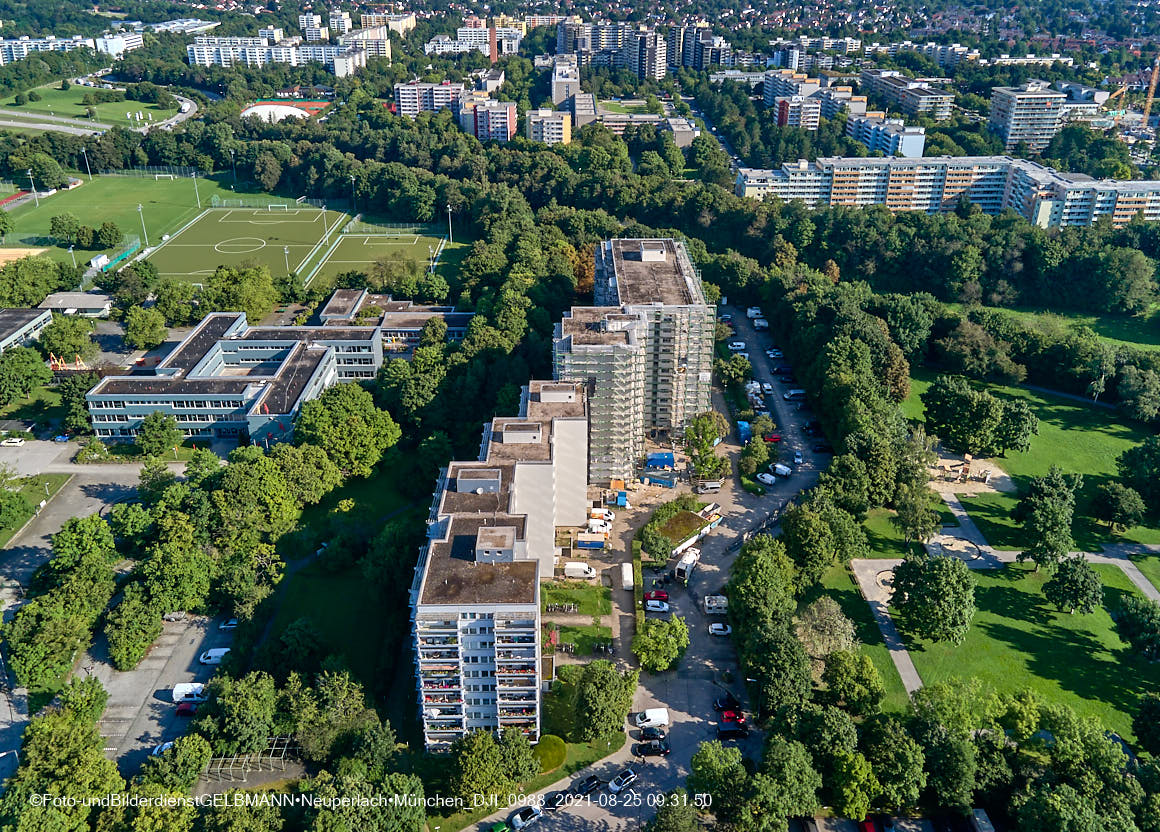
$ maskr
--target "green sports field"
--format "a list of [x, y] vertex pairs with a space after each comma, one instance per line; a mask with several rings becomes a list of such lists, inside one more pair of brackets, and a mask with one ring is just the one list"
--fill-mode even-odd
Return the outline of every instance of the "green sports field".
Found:
[[351, 271], [367, 272], [374, 262], [382, 258], [400, 258], [413, 261], [425, 267], [429, 266], [433, 254], [440, 251], [441, 239], [416, 233], [399, 236], [388, 236], [372, 234], [345, 234], [333, 241], [325, 256], [325, 260], [309, 280], [310, 284], [328, 285], [340, 274]]
[[[19, 106], [15, 106], [15, 95], [0, 99], [0, 108], [15, 114], [43, 114], [82, 119], [87, 119], [88, 106], [81, 103], [86, 93], [95, 93], [93, 88], [75, 85], [64, 91], [59, 89], [59, 82], [36, 88], [42, 100]], [[92, 105], [96, 113], [96, 120], [116, 126], [147, 126], [152, 123], [158, 123], [172, 116], [177, 112], [176, 108], [163, 108], [137, 101], [120, 101]], [[126, 115], [143, 113], [144, 121], [138, 122], [135, 116], [130, 120]]]
[[278, 276], [290, 271], [302, 274], [326, 251], [329, 240], [335, 239], [346, 220], [345, 214], [304, 206], [288, 206], [284, 209], [260, 208], [208, 208], [162, 244], [149, 258], [162, 276], [171, 276], [200, 282], [221, 265], [234, 266], [251, 263], [267, 266], [273, 275]]

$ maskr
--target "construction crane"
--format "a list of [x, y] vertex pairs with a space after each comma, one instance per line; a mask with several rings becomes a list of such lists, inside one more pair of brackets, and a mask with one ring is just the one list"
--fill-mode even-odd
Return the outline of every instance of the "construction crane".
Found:
[[1143, 110], [1143, 127], [1147, 128], [1150, 114], [1156, 91], [1158, 79], [1160, 79], [1160, 55], [1158, 55], [1154, 61], [1146, 98]]
[[1107, 98], [1104, 103], [1105, 109], [1109, 103], [1125, 93], [1128, 88], [1128, 84], [1123, 84]]

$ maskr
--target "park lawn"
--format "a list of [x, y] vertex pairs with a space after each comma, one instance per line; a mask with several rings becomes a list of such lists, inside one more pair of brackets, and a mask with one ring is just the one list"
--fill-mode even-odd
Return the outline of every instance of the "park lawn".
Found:
[[[42, 100], [28, 103], [22, 106], [15, 106], [15, 95], [0, 99], [0, 108], [17, 113], [39, 113], [87, 120], [87, 106], [81, 103], [86, 94], [97, 92], [92, 88], [74, 84], [66, 91], [59, 90], [59, 82], [35, 88]], [[126, 114], [143, 112], [146, 121], [139, 123], [146, 126], [151, 123], [158, 123], [176, 114], [177, 108], [160, 108], [153, 104], [127, 100], [93, 105], [96, 112], [96, 120], [115, 126], [139, 126], [136, 118], [129, 120]]]
[[7, 419], [34, 422], [37, 428], [55, 427], [62, 424], [67, 413], [58, 390], [52, 386], [42, 386], [35, 389], [29, 397], [20, 401], [13, 402], [0, 409], [0, 419]]
[[1158, 589], [1160, 589], [1160, 555], [1154, 554], [1142, 554], [1131, 556], [1131, 560], [1140, 570], [1143, 575]]
[[[1149, 432], [1125, 420], [1115, 411], [1090, 405], [1077, 400], [1012, 386], [992, 384], [985, 388], [1002, 399], [1024, 399], [1040, 419], [1039, 430], [1027, 452], [1012, 452], [997, 461], [1021, 488], [1033, 477], [1045, 475], [1052, 465], [1058, 465], [1067, 473], [1080, 473], [1085, 478], [1077, 499], [1073, 533], [1078, 547], [1085, 551], [1099, 552], [1101, 544], [1121, 542], [1160, 543], [1160, 526], [1137, 526], [1122, 534], [1111, 534], [1107, 528], [1089, 517], [1089, 505], [1099, 486], [1117, 479], [1116, 459], [1124, 451], [1141, 443]], [[1021, 530], [1011, 516], [1018, 499], [1016, 494], [987, 493], [959, 498], [990, 545], [1003, 549], [1023, 549], [1028, 544]], [[910, 396], [902, 405], [908, 418], [922, 419], [922, 405], [917, 397], [929, 387], [936, 373], [917, 369], [912, 379]]]
[[[923, 548], [918, 542], [912, 541], [908, 548], [901, 532], [891, 520], [895, 513], [892, 509], [878, 508], [869, 511], [862, 525], [871, 549], [871, 557], [877, 558], [886, 557], [904, 558], [908, 553], [920, 554]], [[941, 526], [954, 528], [958, 526], [957, 520], [941, 498], [936, 498], [932, 503], [932, 507], [939, 513]]]
[[68, 474], [41, 474], [20, 479], [18, 492], [27, 502], [30, 508], [30, 513], [13, 526], [0, 528], [0, 550], [8, 544], [12, 537], [27, 521], [36, 511], [39, 504], [42, 500], [51, 500], [72, 476]]
[[1094, 565], [1104, 585], [1104, 607], [1089, 615], [1060, 613], [1043, 598], [1042, 589], [1047, 574], [1036, 574], [1031, 565], [1010, 565], [1001, 570], [975, 571], [977, 611], [965, 641], [957, 646], [949, 643], [909, 645], [910, 654], [924, 684], [958, 678], [978, 678], [990, 691], [1012, 693], [1030, 688], [1046, 703], [1066, 704], [1082, 715], [1098, 718], [1104, 726], [1131, 741], [1134, 737], [1131, 722], [1140, 694], [1160, 687], [1160, 665], [1139, 658], [1119, 639], [1107, 609], [1116, 609], [1124, 595], [1137, 592], [1118, 566]]
[[[987, 309], [1013, 318], [1029, 326], [1050, 331], [1066, 330], [1078, 326], [1088, 326], [1112, 346], [1125, 346], [1145, 350], [1160, 350], [1160, 320], [1157, 316], [1158, 310], [1154, 307], [1146, 315], [1138, 316], [1116, 315], [1098, 315], [1079, 312], [1057, 311], [1025, 307], [1016, 309], [994, 308]], [[952, 308], [962, 312], [961, 304], [947, 304]]]
[[547, 611], [548, 603], [574, 603], [579, 606], [575, 614], [586, 615], [606, 615], [612, 612], [611, 599], [611, 588], [594, 585], [580, 581], [545, 582], [541, 586], [542, 610]]
[[[5, 238], [6, 245], [25, 247], [43, 245], [50, 236], [50, 220], [54, 216], [70, 212], [83, 224], [95, 227], [106, 221], [112, 221], [128, 236], [141, 236], [143, 215], [150, 243], [159, 243], [163, 234], [174, 232], [199, 214], [193, 182], [189, 179], [157, 180], [150, 178], [122, 176], [99, 176], [89, 181], [86, 174], [81, 174], [86, 184], [41, 199], [39, 205], [28, 203], [9, 212], [15, 227]], [[218, 184], [217, 178], [198, 178], [197, 185], [203, 207], [208, 207], [212, 196], [235, 197], [239, 195]], [[59, 261], [69, 261], [67, 246], [57, 246], [49, 249], [45, 254]], [[96, 256], [97, 251], [76, 251], [78, 263]], [[139, 204], [143, 206], [142, 214], [136, 210]]]
[[587, 656], [594, 655], [596, 644], [607, 644], [612, 642], [613, 638], [611, 628], [603, 625], [594, 624], [590, 625], [560, 625], [556, 626], [559, 641], [576, 645], [574, 654]]
[[901, 712], [909, 708], [909, 699], [867, 603], [860, 591], [847, 565], [841, 564], [830, 568], [823, 577], [820, 585], [807, 590], [800, 600], [800, 605], [804, 607], [823, 594], [831, 596], [855, 625], [855, 633], [862, 646], [861, 650], [871, 658], [881, 677], [886, 693], [881, 708], [888, 712]]

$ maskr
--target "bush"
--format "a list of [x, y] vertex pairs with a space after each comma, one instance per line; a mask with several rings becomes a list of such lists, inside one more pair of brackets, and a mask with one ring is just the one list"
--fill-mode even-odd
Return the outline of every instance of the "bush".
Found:
[[42, 96], [34, 90], [33, 90], [28, 93], [28, 100], [31, 102], [38, 102], [42, 100]]
[[132, 585], [125, 590], [124, 597], [120, 604], [110, 612], [105, 629], [111, 659], [118, 670], [126, 671], [135, 668], [163, 629], [162, 614], [144, 596], [144, 591], [137, 585]]
[[79, 449], [74, 458], [74, 461], [79, 464], [93, 463], [105, 461], [110, 458], [110, 452], [104, 442], [94, 438], [89, 440]]
[[548, 772], [560, 767], [564, 763], [566, 756], [566, 746], [563, 739], [555, 735], [542, 735], [537, 745], [533, 747], [533, 752], [541, 767], [541, 772]]

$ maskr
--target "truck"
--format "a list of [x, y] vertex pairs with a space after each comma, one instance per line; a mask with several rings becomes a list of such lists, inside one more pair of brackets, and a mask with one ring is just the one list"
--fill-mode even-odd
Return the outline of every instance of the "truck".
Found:
[[708, 595], [703, 598], [702, 602], [703, 610], [706, 615], [726, 615], [728, 611], [728, 597], [721, 595]]
[[645, 483], [667, 488], [673, 488], [676, 486], [676, 482], [675, 478], [654, 475], [650, 475], [645, 478]]
[[674, 571], [676, 579], [686, 584], [695, 570], [697, 564], [701, 553], [699, 549], [693, 548], [686, 550], [677, 564]]
[[604, 534], [595, 534], [582, 532], [577, 535], [576, 547], [582, 549], [591, 549], [595, 550], [604, 549], [606, 538]]
[[769, 324], [767, 320], [763, 318], [757, 318], [753, 320], [753, 325], [755, 330], [769, 330]]
[[583, 562], [572, 561], [564, 563], [564, 573], [566, 578], [581, 579], [592, 579], [596, 577], [597, 573], [594, 567]]
[[612, 523], [615, 518], [615, 513], [609, 509], [605, 508], [591, 508], [589, 511], [589, 520], [595, 520], [602, 521], [606, 523]]
[[621, 579], [623, 588], [630, 591], [634, 591], [634, 582], [633, 567], [632, 563], [626, 562], [621, 564]]
[[758, 318], [762, 316], [762, 311], [760, 307], [748, 307], [746, 311], [746, 315], [750, 320]]

